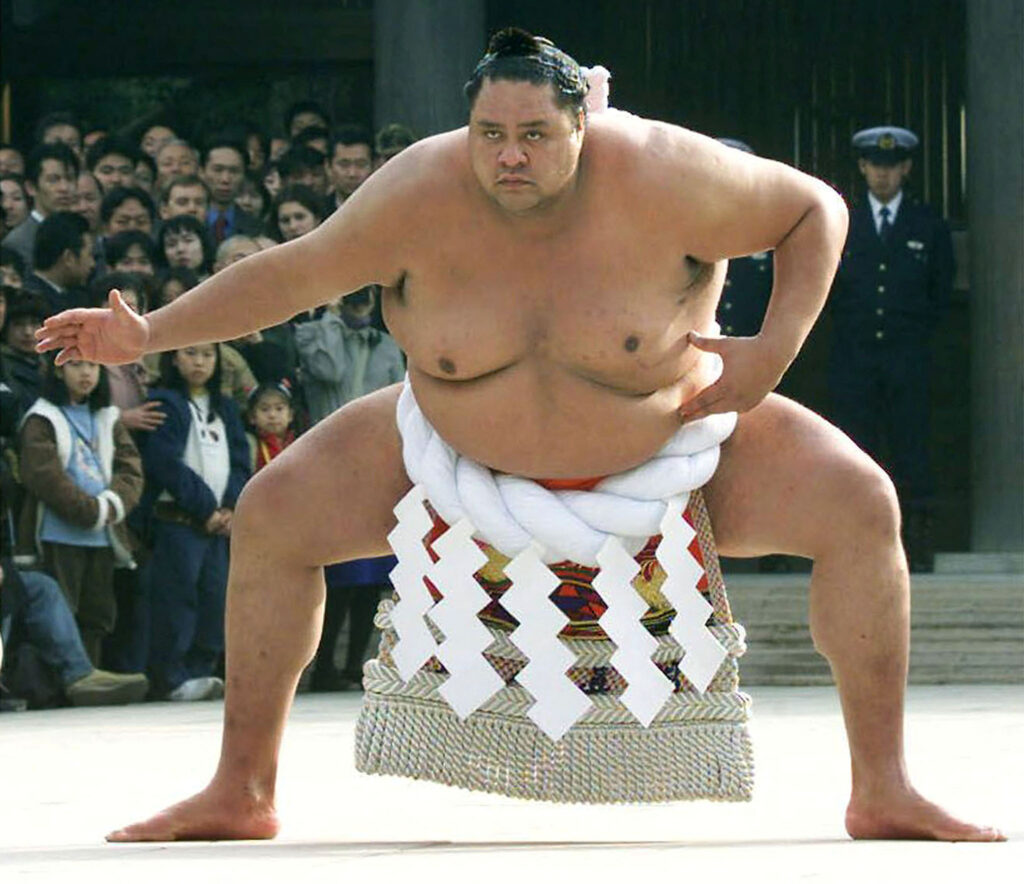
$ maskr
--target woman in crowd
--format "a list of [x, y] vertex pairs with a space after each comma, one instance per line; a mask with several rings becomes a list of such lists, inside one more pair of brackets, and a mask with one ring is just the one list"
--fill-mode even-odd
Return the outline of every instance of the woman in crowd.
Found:
[[215, 253], [214, 245], [205, 225], [191, 215], [178, 215], [163, 222], [157, 238], [157, 257], [161, 264], [170, 267], [184, 267], [196, 273], [201, 281], [211, 275]]
[[252, 171], [246, 171], [239, 193], [236, 197], [235, 202], [241, 209], [264, 224], [272, 201], [271, 197], [260, 176]]
[[122, 527], [127, 515], [139, 501], [143, 483], [138, 451], [111, 401], [105, 367], [96, 363], [74, 360], [57, 367], [48, 359], [41, 395], [24, 417], [20, 434], [19, 475], [27, 494], [23, 505], [20, 537], [23, 550], [36, 549], [46, 570], [58, 581], [75, 616], [86, 652], [94, 667], [101, 668], [103, 639], [114, 629], [117, 614], [113, 583], [115, 560], [126, 566], [134, 566]]
[[277, 242], [291, 241], [313, 230], [322, 222], [324, 215], [322, 201], [311, 189], [302, 185], [291, 185], [282, 189], [274, 201], [268, 224], [268, 231]]
[[150, 679], [159, 696], [182, 701], [210, 699], [223, 695], [223, 682], [212, 675], [223, 647], [224, 594], [227, 576], [228, 540], [235, 503], [249, 474], [249, 447], [235, 404], [221, 393], [219, 349], [215, 344], [201, 344], [162, 354], [159, 388], [151, 391], [151, 399], [159, 403], [167, 419], [149, 435], [143, 453], [146, 488], [137, 524], [148, 533], [153, 548], [143, 578], [148, 588], [151, 624], [149, 658]]
[[4, 234], [8, 231], [12, 230], [28, 218], [32, 206], [22, 176], [13, 174], [0, 175], [0, 207], [3, 211], [4, 225]]

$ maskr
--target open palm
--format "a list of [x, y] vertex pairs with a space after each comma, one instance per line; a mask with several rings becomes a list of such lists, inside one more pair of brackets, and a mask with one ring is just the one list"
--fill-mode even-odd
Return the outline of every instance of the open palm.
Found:
[[110, 294], [107, 308], [83, 308], [68, 310], [46, 319], [43, 325], [36, 333], [38, 352], [59, 350], [55, 362], [59, 365], [71, 360], [82, 360], [112, 365], [134, 362], [142, 356], [149, 337], [149, 326], [146, 319], [133, 311], [122, 299], [119, 291], [113, 289]]

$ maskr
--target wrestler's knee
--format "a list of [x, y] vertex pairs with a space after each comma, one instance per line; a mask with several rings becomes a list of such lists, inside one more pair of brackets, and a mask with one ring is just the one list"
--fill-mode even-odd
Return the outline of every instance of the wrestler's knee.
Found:
[[285, 527], [293, 524], [292, 517], [296, 504], [297, 489], [286, 465], [282, 463], [279, 468], [275, 462], [258, 471], [246, 484], [236, 503], [232, 524], [233, 552], [239, 543], [266, 548], [287, 537], [290, 531]]
[[832, 542], [861, 545], [881, 544], [887, 546], [898, 543], [900, 528], [900, 510], [895, 488], [889, 476], [867, 455], [858, 450], [846, 455], [837, 466], [832, 482], [831, 494], [834, 502], [833, 513], [822, 521]]

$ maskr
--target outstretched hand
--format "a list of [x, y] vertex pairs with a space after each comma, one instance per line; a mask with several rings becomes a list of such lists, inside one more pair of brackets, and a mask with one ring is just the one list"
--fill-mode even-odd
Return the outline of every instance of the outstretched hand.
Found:
[[682, 405], [678, 411], [681, 422], [686, 423], [712, 414], [735, 411], [741, 413], [749, 410], [759, 403], [776, 387], [791, 360], [771, 347], [762, 337], [709, 337], [691, 331], [688, 336], [689, 343], [703, 351], [720, 354], [723, 361], [723, 371], [718, 379]]
[[141, 357], [149, 337], [149, 325], [146, 319], [133, 311], [123, 300], [118, 290], [114, 289], [109, 294], [108, 308], [83, 308], [68, 310], [46, 319], [43, 325], [36, 333], [38, 353], [57, 349], [56, 365], [61, 365], [70, 360], [81, 360], [113, 365], [135, 362]]

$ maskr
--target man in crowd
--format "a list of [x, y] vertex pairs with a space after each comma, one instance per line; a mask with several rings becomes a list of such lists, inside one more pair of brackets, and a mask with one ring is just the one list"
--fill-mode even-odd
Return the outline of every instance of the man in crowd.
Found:
[[180, 177], [194, 176], [198, 174], [199, 168], [198, 156], [194, 148], [186, 141], [174, 138], [163, 144], [158, 150], [155, 158], [157, 166], [157, 177], [156, 186], [161, 189], [173, 178]]
[[294, 139], [302, 130], [313, 126], [329, 129], [330, 125], [329, 116], [324, 108], [315, 101], [306, 100], [294, 103], [287, 109], [284, 120], [285, 131], [290, 139]]
[[24, 176], [25, 172], [25, 161], [21, 152], [17, 148], [10, 144], [0, 143], [0, 174], [15, 174]]
[[300, 184], [308, 187], [321, 198], [325, 197], [327, 192], [327, 175], [324, 154], [312, 147], [298, 144], [291, 147], [278, 162], [278, 167], [285, 186]]
[[161, 193], [159, 212], [161, 220], [168, 220], [179, 215], [190, 215], [205, 224], [210, 205], [210, 192], [203, 180], [196, 175], [172, 177], [165, 185]]
[[72, 114], [65, 112], [57, 112], [46, 115], [36, 124], [35, 143], [64, 143], [73, 151], [80, 162], [83, 158], [83, 151], [81, 125], [77, 118]]
[[87, 170], [83, 170], [78, 174], [76, 193], [73, 206], [73, 210], [84, 217], [89, 224], [90, 230], [94, 235], [98, 235], [101, 221], [100, 214], [103, 196], [95, 176]]
[[317, 151], [323, 156], [327, 154], [330, 138], [330, 133], [328, 129], [317, 126], [309, 126], [301, 131], [291, 142], [291, 147], [304, 146], [312, 148]]
[[406, 148], [412, 145], [416, 140], [414, 133], [406, 126], [396, 123], [392, 123], [384, 126], [376, 133], [374, 147], [374, 169], [380, 168], [389, 160]]
[[362, 184], [373, 170], [372, 143], [370, 133], [362, 127], [353, 125], [345, 125], [337, 128], [331, 138], [327, 169], [333, 196], [332, 210], [341, 206]]
[[24, 288], [45, 298], [49, 306], [47, 316], [72, 307], [87, 304], [84, 289], [94, 268], [93, 241], [86, 220], [76, 213], [61, 211], [48, 216], [40, 225], [34, 243], [34, 271], [24, 281]]
[[146, 191], [138, 187], [118, 187], [107, 193], [101, 204], [101, 219], [104, 235], [110, 236], [128, 230], [138, 230], [147, 234], [152, 234], [156, 217], [156, 210], [152, 199]]
[[131, 187], [135, 184], [134, 173], [137, 151], [132, 145], [113, 136], [98, 140], [86, 152], [86, 166], [95, 176], [104, 194], [108, 193], [116, 187]]
[[221, 137], [215, 137], [207, 145], [202, 154], [201, 176], [211, 193], [211, 205], [207, 213], [206, 222], [217, 245], [234, 234], [253, 235], [260, 232], [260, 223], [236, 205], [235, 201], [242, 184], [247, 156], [244, 147], [237, 142]]
[[934, 490], [929, 451], [931, 348], [932, 334], [949, 302], [955, 268], [950, 231], [940, 215], [904, 189], [918, 139], [910, 130], [883, 125], [857, 133], [852, 140], [867, 192], [852, 211], [849, 233], [830, 302], [833, 325], [830, 389], [835, 422], [872, 457], [886, 466], [895, 483], [903, 513], [904, 537], [912, 571], [931, 571], [934, 564], [930, 522]]
[[30, 154], [27, 166], [26, 187], [34, 202], [33, 208], [28, 218], [4, 238], [3, 244], [19, 253], [29, 268], [32, 264], [35, 237], [39, 226], [46, 217], [54, 212], [71, 210], [74, 206], [76, 185], [79, 166], [74, 153], [63, 143], [37, 145]]
[[[827, 295], [846, 233], [846, 205], [829, 187], [784, 165], [752, 157], [680, 128], [614, 112], [586, 116], [586, 85], [575, 62], [548, 42], [512, 28], [496, 35], [468, 84], [469, 127], [422, 140], [397, 157], [314, 232], [232, 265], [158, 312], [133, 315], [113, 291], [108, 310], [74, 311], [52, 320], [40, 334], [41, 349], [61, 348], [60, 359], [90, 358], [119, 363], [193, 342], [236, 338], [376, 281], [385, 286], [388, 325], [408, 356], [411, 387], [439, 436], [457, 452], [497, 471], [522, 477], [571, 479], [611, 475], [649, 461], [684, 423], [716, 412], [742, 412], [704, 493], [721, 553], [733, 556], [783, 551], [815, 559], [811, 593], [812, 632], [837, 677], [851, 755], [853, 788], [845, 817], [853, 837], [999, 840], [1001, 833], [960, 822], [919, 795], [909, 781], [903, 750], [903, 705], [907, 671], [909, 588], [895, 496], [886, 475], [840, 432], [797, 404], [769, 394], [802, 345]], [[396, 418], [397, 384], [358, 401], [326, 418], [252, 479], [235, 512], [227, 626], [227, 688], [221, 763], [206, 790], [144, 823], [111, 834], [111, 840], [272, 837], [279, 830], [274, 801], [279, 745], [296, 684], [316, 645], [324, 601], [323, 564], [386, 553], [394, 506], [410, 490]], [[755, 338], [719, 338], [710, 334], [728, 257], [774, 248], [776, 287], [765, 324]]]

